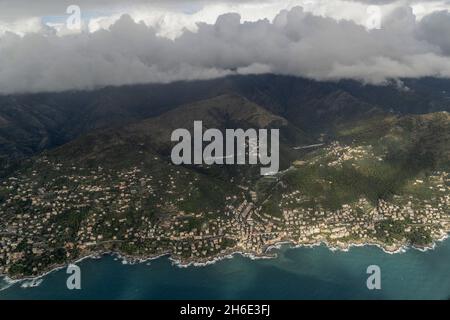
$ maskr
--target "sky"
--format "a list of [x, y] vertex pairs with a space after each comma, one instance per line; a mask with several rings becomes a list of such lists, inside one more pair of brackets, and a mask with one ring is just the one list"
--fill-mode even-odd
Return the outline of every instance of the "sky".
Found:
[[263, 0], [148, 0], [38, 0], [0, 0], [0, 94], [94, 89], [105, 86], [145, 83], [164, 83], [180, 80], [208, 79], [233, 74], [247, 74], [270, 73], [299, 76], [319, 80], [353, 79], [366, 83], [385, 84], [398, 79], [429, 76], [450, 78], [450, 0], [433, 1], [407, 0], [289, 0], [285, 1]]

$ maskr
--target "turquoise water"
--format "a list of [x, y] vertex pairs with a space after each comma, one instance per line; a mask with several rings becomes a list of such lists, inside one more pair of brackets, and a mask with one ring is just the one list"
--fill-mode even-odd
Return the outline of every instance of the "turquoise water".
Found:
[[[67, 276], [65, 269], [56, 271], [47, 275], [39, 286], [30, 288], [23, 288], [19, 282], [0, 292], [0, 299], [166, 299], [450, 299], [450, 240], [438, 244], [435, 250], [424, 252], [409, 250], [403, 254], [390, 255], [375, 247], [361, 247], [353, 248], [348, 252], [332, 252], [324, 246], [309, 248], [281, 248], [277, 259], [252, 260], [238, 255], [208, 266], [181, 268], [174, 266], [168, 258], [164, 257], [148, 262], [132, 265], [122, 264], [120, 260], [111, 256], [105, 256], [100, 259], [86, 259], [78, 264], [81, 269], [82, 290], [67, 290], [66, 285]], [[381, 269], [381, 290], [369, 291], [366, 286], [367, 275], [366, 270], [369, 265], [378, 265]]]

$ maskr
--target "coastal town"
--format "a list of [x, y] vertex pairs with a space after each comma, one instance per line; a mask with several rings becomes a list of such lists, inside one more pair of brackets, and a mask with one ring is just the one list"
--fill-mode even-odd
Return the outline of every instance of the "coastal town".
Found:
[[[318, 195], [311, 195], [314, 184], [299, 187], [289, 183], [291, 176], [306, 170], [313, 172], [315, 168], [342, 166], [346, 162], [356, 162], [368, 156], [379, 162], [379, 157], [360, 148], [342, 147], [333, 143], [325, 152], [334, 158], [325, 157], [327, 165], [315, 159], [295, 162], [293, 167], [275, 177], [263, 177], [261, 183], [270, 186], [270, 192], [261, 192], [255, 184], [242, 185], [231, 179], [225, 183], [231, 187], [214, 190], [219, 184], [206, 184], [201, 175], [174, 165], [163, 171], [142, 164], [119, 170], [99, 166], [89, 168], [56, 162], [44, 156], [39, 158], [36, 165], [8, 178], [0, 184], [0, 209], [2, 213], [0, 224], [0, 273], [13, 277], [36, 276], [52, 268], [96, 253], [115, 252], [132, 259], [144, 259], [168, 254], [181, 265], [203, 263], [237, 252], [258, 256], [270, 256], [274, 253], [268, 250], [279, 243], [288, 242], [294, 245], [310, 245], [324, 243], [333, 248], [346, 249], [353, 244], [375, 244], [390, 252], [395, 252], [408, 245], [425, 248], [447, 235], [450, 229], [450, 173], [438, 170], [423, 179], [414, 178], [406, 184], [410, 194], [403, 192], [393, 196], [388, 200], [377, 200], [361, 197], [349, 202], [331, 206]], [[198, 195], [206, 190], [212, 193], [210, 203]], [[316, 183], [327, 186], [337, 182], [316, 178]], [[414, 189], [424, 197], [416, 197]], [[154, 163], [164, 161], [155, 157]]]

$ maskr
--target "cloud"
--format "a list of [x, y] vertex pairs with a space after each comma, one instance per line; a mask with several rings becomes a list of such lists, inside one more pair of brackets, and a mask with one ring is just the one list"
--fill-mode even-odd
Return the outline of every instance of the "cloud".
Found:
[[410, 4], [417, 8], [417, 12], [424, 15], [436, 11], [450, 8], [450, 0], [327, 0], [288, 0], [284, 1], [274, 0], [76, 0], [41, 0], [37, 1], [21, 0], [0, 0], [0, 34], [5, 31], [10, 31], [22, 34], [41, 31], [42, 27], [36, 24], [25, 29], [21, 26], [26, 21], [42, 20], [42, 24], [48, 24], [57, 29], [60, 34], [65, 34], [64, 23], [66, 16], [66, 9], [71, 5], [76, 5], [81, 8], [83, 18], [92, 31], [108, 27], [116, 21], [123, 14], [129, 14], [136, 21], [145, 21], [147, 25], [159, 26], [159, 34], [171, 37], [179, 35], [184, 27], [195, 30], [195, 22], [213, 23], [219, 15], [231, 12], [236, 12], [240, 14], [243, 21], [254, 21], [264, 18], [273, 19], [279, 11], [285, 9], [289, 10], [296, 6], [301, 6], [307, 11], [317, 15], [341, 19], [352, 20], [360, 24], [364, 24], [366, 19], [368, 5], [378, 5], [383, 13], [388, 13], [394, 6]]
[[158, 28], [142, 23], [136, 23], [129, 15], [124, 15], [106, 30], [61, 36], [51, 32], [43, 32], [19, 36], [10, 32], [0, 38], [0, 93], [56, 91], [91, 89], [104, 86], [155, 82], [162, 83], [178, 80], [208, 79], [230, 74], [271, 73], [299, 76], [322, 80], [355, 79], [371, 83], [382, 83], [391, 79], [429, 76], [450, 77], [450, 39], [446, 33], [450, 25], [450, 15], [446, 12], [435, 12], [418, 21], [410, 7], [398, 7], [383, 19], [382, 29], [367, 30], [364, 26], [352, 21], [314, 15], [298, 7], [278, 13], [272, 21], [267, 19], [243, 22], [239, 14], [231, 13], [220, 16], [215, 23], [199, 23], [195, 31], [185, 30], [178, 38], [170, 39], [158, 35]]
[[419, 32], [419, 38], [430, 43], [435, 45], [441, 49], [442, 53], [446, 55], [450, 55], [450, 33], [448, 32], [450, 29], [450, 13], [447, 11], [441, 11], [432, 13], [423, 18], [421, 22], [421, 27], [418, 32]]

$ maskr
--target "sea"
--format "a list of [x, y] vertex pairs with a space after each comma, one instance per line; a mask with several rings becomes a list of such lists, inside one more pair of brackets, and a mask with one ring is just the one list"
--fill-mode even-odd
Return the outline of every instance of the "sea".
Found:
[[[0, 279], [0, 299], [333, 299], [437, 299], [446, 300], [450, 299], [450, 239], [437, 243], [433, 250], [422, 251], [411, 248], [396, 254], [389, 254], [374, 246], [353, 247], [347, 251], [333, 251], [324, 246], [294, 248], [288, 245], [283, 245], [276, 249], [277, 257], [270, 259], [254, 259], [238, 254], [205, 266], [179, 267], [166, 256], [139, 263], [129, 263], [114, 255], [104, 255], [98, 258], [89, 258], [76, 263], [80, 268], [81, 289], [68, 290], [66, 282], [69, 275], [65, 267], [49, 273], [41, 278], [11, 283], [4, 279]], [[374, 265], [380, 268], [380, 289], [368, 290], [367, 279], [371, 276], [367, 272], [368, 267]]]

